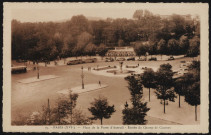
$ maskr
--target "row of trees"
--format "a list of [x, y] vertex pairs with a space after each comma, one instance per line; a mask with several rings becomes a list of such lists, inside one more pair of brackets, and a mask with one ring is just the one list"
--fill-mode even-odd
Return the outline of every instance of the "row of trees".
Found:
[[147, 88], [149, 88], [149, 103], [150, 101], [150, 88], [151, 88], [155, 89], [155, 93], [158, 99], [159, 99], [163, 100], [164, 110], [164, 114], [166, 111], [165, 109], [166, 101], [172, 101], [174, 102], [176, 97], [175, 93], [179, 94], [179, 107], [181, 106], [180, 103], [180, 97], [181, 95], [185, 96], [185, 101], [189, 104], [193, 106], [195, 106], [195, 119], [197, 122], [197, 107], [200, 103], [200, 62], [198, 61], [193, 61], [193, 62], [189, 67], [189, 72], [178, 78], [173, 78], [173, 74], [172, 67], [170, 64], [164, 64], [160, 65], [160, 67], [157, 72], [155, 72], [150, 68], [146, 69], [143, 74], [141, 74], [140, 78], [136, 78], [135, 76], [129, 76], [125, 78], [128, 81], [129, 85], [128, 87], [130, 91], [131, 95], [132, 108], [131, 106], [129, 109], [129, 105], [126, 101], [125, 107], [122, 112], [123, 114], [123, 124], [145, 124], [146, 122], [145, 118], [146, 114], [146, 113], [151, 109], [147, 108], [147, 103], [142, 101], [143, 90], [143, 86]]
[[138, 56], [146, 55], [147, 51], [150, 55], [155, 55], [160, 54], [162, 58], [163, 53], [164, 54], [167, 55], [177, 55], [184, 54], [187, 56], [194, 57], [200, 54], [200, 38], [197, 36], [192, 37], [194, 38], [189, 39], [188, 36], [182, 35], [179, 39], [179, 40], [174, 39], [170, 39], [167, 41], [163, 39], [157, 42], [139, 42], [135, 43], [134, 48], [135, 51]]
[[173, 76], [172, 66], [169, 64], [164, 64], [160, 65], [160, 67], [157, 72], [155, 72], [151, 69], [146, 69], [142, 75], [141, 74], [140, 80], [144, 87], [149, 88], [149, 102], [150, 100], [150, 88], [156, 89], [155, 90], [155, 91], [157, 98], [163, 100], [164, 110], [164, 114], [165, 112], [165, 107], [166, 103], [164, 103], [168, 100], [173, 102], [176, 97], [175, 93], [179, 94], [179, 107], [181, 106], [180, 101], [180, 96], [185, 96], [185, 101], [189, 104], [193, 106], [195, 106], [196, 119], [197, 121], [197, 107], [200, 103], [200, 62], [198, 61], [193, 61], [193, 62], [189, 67], [189, 72], [175, 79]]
[[[134, 13], [134, 19], [127, 19], [123, 18], [102, 20], [95, 21], [89, 20], [82, 15], [74, 16], [69, 20], [64, 22], [22, 23], [16, 20], [12, 20], [12, 59], [22, 59], [37, 60], [41, 61], [50, 60], [54, 59], [58, 57], [78, 56], [83, 55], [94, 55], [98, 53], [103, 56], [106, 51], [106, 47], [122, 46], [129, 45], [134, 42], [139, 41], [150, 41], [150, 45], [155, 45], [162, 41], [170, 44], [171, 42], [177, 46], [177, 41], [181, 41], [185, 40], [184, 47], [181, 42], [182, 48], [178, 48], [179, 52], [183, 53], [183, 49], [187, 47], [186, 44], [186, 38], [190, 40], [197, 36], [199, 39], [200, 35], [199, 29], [200, 23], [196, 18], [187, 20], [183, 16], [177, 15], [173, 15], [166, 19], [162, 19], [159, 15], [154, 15], [146, 10], [144, 11], [139, 11]], [[162, 51], [158, 53], [166, 53]]]

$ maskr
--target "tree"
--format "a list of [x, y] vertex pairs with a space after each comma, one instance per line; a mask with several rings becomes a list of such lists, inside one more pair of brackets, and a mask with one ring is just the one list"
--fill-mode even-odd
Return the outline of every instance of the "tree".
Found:
[[153, 54], [157, 54], [157, 42], [150, 42], [148, 46], [148, 51], [151, 56], [151, 59]]
[[165, 112], [165, 105], [166, 105], [165, 101], [168, 100], [174, 102], [174, 98], [176, 97], [174, 93], [174, 90], [172, 89], [173, 83], [173, 77], [172, 79], [173, 75], [172, 66], [168, 63], [169, 64], [164, 64], [160, 65], [160, 67], [156, 73], [156, 83], [157, 85], [155, 93], [156, 93], [157, 98], [162, 100], [164, 101], [163, 105], [164, 103], [164, 114]]
[[174, 55], [175, 54], [179, 54], [180, 53], [179, 48], [179, 42], [175, 39], [170, 39], [168, 42], [168, 47], [167, 45], [169, 53], [170, 54]]
[[43, 105], [42, 110], [42, 111], [37, 112], [33, 112], [31, 116], [30, 114], [30, 118], [26, 119], [27, 123], [27, 125], [87, 125], [92, 124], [92, 122], [86, 115], [85, 116], [81, 110], [75, 109], [76, 105], [77, 97], [78, 99], [78, 94], [70, 93], [69, 98], [65, 97], [59, 98], [57, 101], [55, 106], [50, 107], [49, 100], [48, 101], [48, 105]]
[[142, 125], [146, 124], [146, 122], [145, 118], [146, 114], [149, 110], [149, 108], [147, 108], [147, 104], [146, 102], [144, 103], [140, 103], [136, 106], [130, 107], [132, 108], [126, 107], [124, 108], [122, 112], [123, 114], [123, 124], [128, 125]]
[[143, 17], [143, 10], [136, 10], [133, 15], [133, 18], [139, 20]]
[[173, 26], [172, 32], [174, 33], [174, 37], [175, 39], [179, 39], [181, 36], [185, 34], [186, 31], [185, 28], [184, 24], [185, 26], [185, 21], [184, 17], [183, 17], [180, 15], [173, 14], [171, 17], [172, 26]]
[[129, 85], [128, 88], [130, 92], [131, 96], [131, 101], [133, 106], [130, 109], [127, 103], [126, 101], [125, 107], [122, 111], [123, 115], [123, 124], [141, 124], [145, 124], [146, 122], [145, 118], [146, 114], [146, 113], [151, 109], [147, 108], [147, 103], [141, 101], [143, 94], [143, 90], [141, 82], [133, 76], [129, 76], [125, 78], [128, 82]]
[[197, 121], [197, 106], [200, 105], [200, 82], [196, 82], [194, 83], [188, 87], [187, 91], [186, 89], [185, 97], [185, 101], [189, 104], [193, 106], [195, 106], [195, 121]]
[[150, 88], [155, 88], [156, 85], [155, 82], [156, 84], [155, 79], [155, 73], [151, 68], [147, 68], [144, 72], [141, 77], [142, 83], [144, 86], [144, 87], [149, 88], [149, 103], [150, 101]]
[[102, 44], [101, 43], [99, 47], [97, 47], [97, 52], [102, 58], [102, 60], [108, 50], [106, 47], [106, 45]]
[[200, 61], [195, 61], [197, 60], [191, 62], [193, 63], [189, 65], [188, 68], [189, 70], [193, 70], [198, 73], [200, 72]]
[[182, 77], [179, 78], [178, 77], [174, 83], [174, 90], [179, 96], [179, 109], [181, 107], [180, 100], [180, 96], [183, 96], [185, 93], [185, 86], [186, 82], [185, 84], [185, 79]]
[[200, 62], [198, 61], [193, 61], [193, 63], [189, 66], [189, 70], [187, 74], [184, 75], [185, 81], [186, 79], [185, 85], [186, 83], [185, 96], [185, 102], [186, 102], [191, 105], [194, 106], [195, 106], [195, 119], [197, 122], [197, 106], [200, 105]]
[[80, 56], [81, 54], [81, 57], [84, 53], [84, 50], [87, 45], [91, 42], [92, 42], [92, 35], [86, 32], [84, 32], [80, 34], [77, 39], [77, 45], [74, 47], [73, 52], [75, 55], [76, 56]]
[[161, 39], [158, 43], [157, 47], [157, 51], [161, 54], [161, 60], [162, 58], [162, 54], [165, 54], [167, 46], [166, 41], [163, 39]]
[[200, 41], [199, 37], [195, 36], [196, 37], [192, 37], [194, 38], [189, 40], [189, 46], [190, 44], [187, 54], [187, 56], [192, 57], [198, 56], [200, 53]]
[[179, 48], [181, 53], [184, 54], [186, 54], [189, 47], [189, 42], [188, 37], [183, 35], [183, 36], [180, 37], [179, 42], [179, 47], [181, 48]]
[[136, 106], [139, 102], [140, 98], [141, 99], [143, 95], [143, 88], [140, 80], [137, 79], [133, 76], [129, 76], [125, 78], [128, 82], [128, 88], [130, 92], [131, 96], [131, 101], [134, 106]]
[[96, 52], [96, 48], [97, 48], [94, 44], [90, 43], [87, 45], [86, 44], [85, 50], [84, 48], [85, 53], [91, 57], [93, 54], [94, 56]]
[[139, 59], [141, 55], [145, 55], [147, 51], [147, 46], [142, 43], [137, 43], [136, 45], [135, 43], [134, 50], [136, 53], [136, 55], [140, 56], [139, 57]]
[[119, 47], [124, 46], [124, 41], [121, 39], [118, 40], [118, 45]]
[[110, 106], [108, 104], [107, 98], [103, 97], [99, 97], [98, 99], [93, 99], [95, 100], [91, 103], [91, 107], [87, 109], [92, 113], [93, 117], [90, 118], [93, 120], [95, 120], [100, 119], [101, 123], [102, 126], [103, 122], [103, 118], [107, 119], [111, 117], [112, 114], [116, 111], [114, 107], [114, 105]]

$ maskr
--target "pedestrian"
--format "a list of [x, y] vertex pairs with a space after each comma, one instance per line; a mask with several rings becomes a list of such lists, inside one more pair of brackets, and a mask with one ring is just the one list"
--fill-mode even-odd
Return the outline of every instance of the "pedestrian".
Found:
[[138, 62], [138, 66], [139, 68], [139, 64]]
[[99, 85], [101, 86], [101, 81], [99, 81]]

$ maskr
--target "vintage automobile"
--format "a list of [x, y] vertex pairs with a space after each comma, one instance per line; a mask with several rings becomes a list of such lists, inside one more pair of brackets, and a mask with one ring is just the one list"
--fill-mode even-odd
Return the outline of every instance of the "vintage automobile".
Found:
[[87, 63], [93, 63], [97, 61], [97, 59], [95, 58], [91, 58], [89, 59], [85, 59], [84, 62]]
[[67, 65], [73, 65], [86, 63], [81, 59], [77, 59], [79, 60], [71, 60], [67, 62]]
[[126, 60], [128, 61], [135, 61], [135, 57], [131, 57]]
[[174, 60], [174, 58], [175, 57], [171, 56], [167, 59], [170, 60]]
[[153, 57], [149, 58], [149, 61], [157, 61], [157, 58], [156, 57]]
[[117, 58], [116, 61], [125, 61], [125, 58]]
[[112, 58], [106, 58], [105, 62], [113, 62], [115, 60]]
[[148, 59], [144, 58], [139, 58], [138, 61], [146, 61]]
[[26, 73], [27, 71], [27, 67], [25, 66], [14, 66], [16, 67], [12, 66], [11, 69], [12, 74], [17, 73]]

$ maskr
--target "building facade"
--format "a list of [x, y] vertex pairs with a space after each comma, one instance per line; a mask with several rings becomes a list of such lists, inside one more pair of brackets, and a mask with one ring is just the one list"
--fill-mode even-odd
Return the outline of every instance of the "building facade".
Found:
[[106, 54], [107, 57], [129, 57], [136, 56], [136, 54], [133, 47], [126, 46], [124, 47], [115, 47], [115, 49], [113, 50], [108, 50], [108, 52]]

